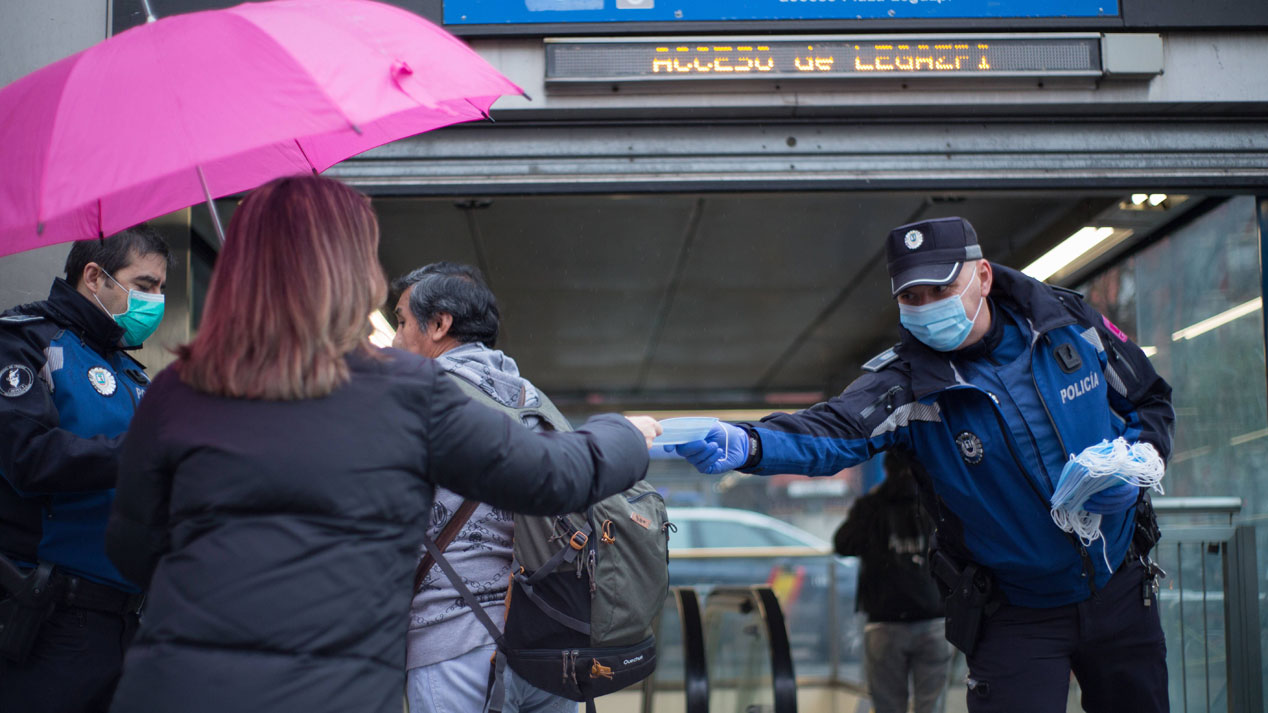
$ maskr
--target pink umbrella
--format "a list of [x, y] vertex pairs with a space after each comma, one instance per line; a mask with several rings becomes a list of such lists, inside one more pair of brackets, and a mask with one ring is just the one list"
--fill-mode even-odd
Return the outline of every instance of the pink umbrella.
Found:
[[277, 0], [166, 18], [127, 31], [25, 77], [0, 91], [0, 256], [53, 243], [105, 235], [200, 201], [249, 189], [278, 176], [325, 169], [346, 158], [392, 140], [484, 116], [498, 96], [523, 93], [458, 39], [411, 12], [368, 0]]

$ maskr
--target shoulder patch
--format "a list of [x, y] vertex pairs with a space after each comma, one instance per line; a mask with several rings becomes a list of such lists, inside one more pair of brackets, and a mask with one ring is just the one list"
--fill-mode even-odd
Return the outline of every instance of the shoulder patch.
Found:
[[43, 316], [37, 315], [15, 314], [0, 316], [0, 324], [22, 324], [41, 321], [45, 319]]
[[34, 383], [35, 377], [33, 371], [27, 366], [23, 364], [11, 364], [0, 371], [0, 394], [8, 398], [15, 398], [28, 392]]
[[880, 371], [898, 359], [896, 351], [897, 344], [878, 354], [865, 363], [862, 367], [865, 371], [876, 372]]

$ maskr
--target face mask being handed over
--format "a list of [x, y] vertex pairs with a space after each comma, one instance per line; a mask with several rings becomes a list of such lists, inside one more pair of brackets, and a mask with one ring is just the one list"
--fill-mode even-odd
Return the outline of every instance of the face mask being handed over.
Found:
[[[124, 330], [123, 345], [129, 347], [138, 347], [156, 331], [164, 315], [165, 296], [161, 294], [154, 294], [128, 289], [128, 308], [121, 314], [112, 314], [93, 293], [98, 303]], [[122, 289], [126, 289], [106, 271], [101, 271], [113, 282]]]
[[[971, 331], [984, 301], [984, 296], [979, 296], [978, 306], [972, 317], [967, 316], [961, 297], [963, 292], [922, 306], [912, 306], [899, 304], [901, 324], [909, 330], [918, 340], [937, 351], [952, 351], [963, 343]], [[974, 270], [974, 280], [978, 280], [978, 272]], [[964, 288], [967, 290], [972, 281]]]

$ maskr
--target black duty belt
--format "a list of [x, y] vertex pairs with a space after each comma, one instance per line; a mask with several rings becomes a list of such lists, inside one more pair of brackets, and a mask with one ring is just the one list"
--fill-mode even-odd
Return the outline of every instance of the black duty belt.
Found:
[[54, 591], [58, 592], [58, 601], [67, 606], [108, 613], [121, 614], [138, 613], [144, 601], [144, 593], [124, 591], [114, 587], [71, 575], [55, 571], [51, 581]]

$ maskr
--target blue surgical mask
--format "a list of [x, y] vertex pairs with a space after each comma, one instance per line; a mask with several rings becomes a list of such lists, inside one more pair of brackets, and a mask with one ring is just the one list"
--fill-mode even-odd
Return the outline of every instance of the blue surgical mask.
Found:
[[[161, 294], [154, 294], [133, 290], [126, 290], [128, 294], [128, 307], [123, 313], [117, 314], [110, 313], [96, 296], [94, 296], [100, 306], [124, 329], [123, 344], [128, 347], [138, 347], [156, 331], [164, 315], [165, 296]], [[103, 270], [107, 277], [122, 289], [126, 289], [111, 275]]]
[[[963, 292], [934, 302], [919, 306], [911, 306], [899, 304], [901, 324], [911, 332], [914, 337], [934, 350], [946, 352], [954, 350], [962, 344], [968, 336], [981, 309], [985, 297], [980, 296], [977, 309], [971, 319], [967, 314], [962, 301]], [[974, 280], [978, 279], [974, 270]]]

